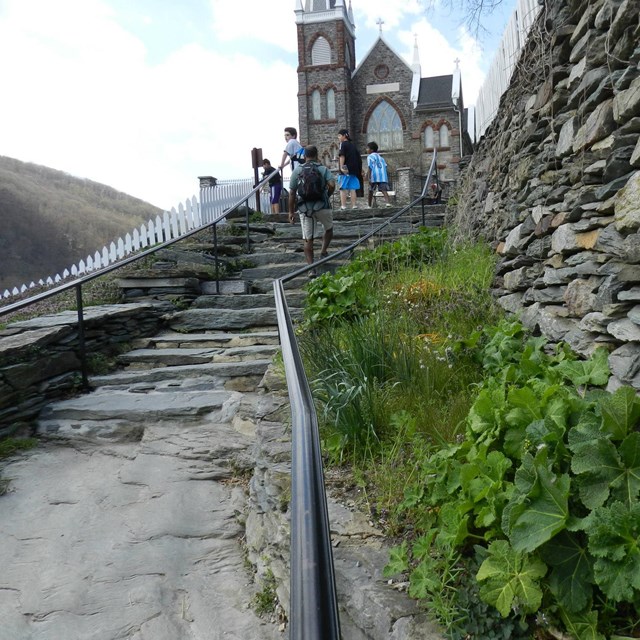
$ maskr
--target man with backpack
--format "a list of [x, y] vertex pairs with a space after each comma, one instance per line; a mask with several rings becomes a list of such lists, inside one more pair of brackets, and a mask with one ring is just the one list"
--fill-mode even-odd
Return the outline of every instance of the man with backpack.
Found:
[[300, 217], [306, 262], [311, 265], [314, 261], [314, 238], [317, 233], [318, 223], [322, 225], [324, 231], [322, 241], [320, 258], [326, 257], [329, 245], [333, 237], [333, 217], [331, 207], [330, 198], [335, 189], [335, 179], [329, 169], [318, 162], [318, 154], [316, 146], [309, 146], [304, 149], [305, 157], [305, 163], [296, 167], [291, 174], [289, 188], [289, 220], [292, 224], [295, 219], [295, 211], [299, 213]]

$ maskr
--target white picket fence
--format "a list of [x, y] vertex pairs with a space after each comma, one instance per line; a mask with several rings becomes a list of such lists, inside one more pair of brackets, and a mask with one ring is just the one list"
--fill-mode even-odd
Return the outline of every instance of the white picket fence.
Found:
[[500, 45], [495, 55], [481, 89], [475, 106], [476, 140], [480, 139], [497, 114], [500, 99], [508, 87], [521, 51], [525, 44], [530, 30], [542, 7], [538, 0], [517, 0], [516, 7], [504, 31]]
[[[70, 278], [76, 278], [118, 262], [133, 253], [182, 236], [191, 231], [218, 220], [224, 223], [225, 213], [249, 194], [254, 186], [253, 180], [249, 179], [220, 181], [214, 186], [200, 189], [200, 204], [194, 196], [170, 211], [166, 211], [122, 237], [115, 240], [73, 265], [58, 274], [33, 282], [5, 290], [2, 295], [4, 299], [24, 293], [38, 286], [52, 286]], [[266, 212], [270, 211], [269, 195], [260, 193], [261, 211]], [[255, 207], [255, 199], [253, 195], [249, 202], [249, 207]]]

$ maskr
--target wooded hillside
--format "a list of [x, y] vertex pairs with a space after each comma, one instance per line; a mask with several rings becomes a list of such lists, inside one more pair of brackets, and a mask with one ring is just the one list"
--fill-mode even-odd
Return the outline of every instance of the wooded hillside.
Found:
[[125, 194], [105, 185], [42, 166], [0, 156], [0, 292], [17, 286], [53, 276], [81, 260], [160, 213], [160, 209], [143, 201]]

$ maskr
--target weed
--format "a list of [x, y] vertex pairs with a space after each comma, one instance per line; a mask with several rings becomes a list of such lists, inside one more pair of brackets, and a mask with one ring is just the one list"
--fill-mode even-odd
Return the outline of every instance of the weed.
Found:
[[276, 590], [276, 581], [272, 571], [268, 569], [263, 577], [263, 587], [254, 597], [253, 601], [254, 609], [259, 616], [269, 616], [275, 614], [276, 609], [278, 602]]

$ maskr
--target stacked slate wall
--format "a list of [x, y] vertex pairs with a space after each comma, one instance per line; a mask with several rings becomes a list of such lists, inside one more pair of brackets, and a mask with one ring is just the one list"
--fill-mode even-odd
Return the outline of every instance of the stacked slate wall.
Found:
[[498, 116], [480, 142], [462, 178], [455, 222], [459, 231], [491, 241], [501, 256], [495, 286], [500, 306], [521, 316], [525, 325], [546, 335], [552, 341], [566, 341], [576, 351], [586, 356], [602, 345], [610, 351], [611, 390], [624, 383], [640, 389], [640, 0], [547, 0], [528, 42], [508, 91], [502, 98]]
[[[68, 311], [14, 323], [0, 330], [0, 437], [31, 431], [33, 423], [44, 406], [66, 394], [78, 392], [81, 384], [81, 367], [77, 311]], [[163, 313], [169, 310], [170, 306], [150, 302], [90, 307], [85, 308], [85, 346], [89, 361], [118, 354], [133, 340], [139, 337], [154, 335], [163, 325]]]

